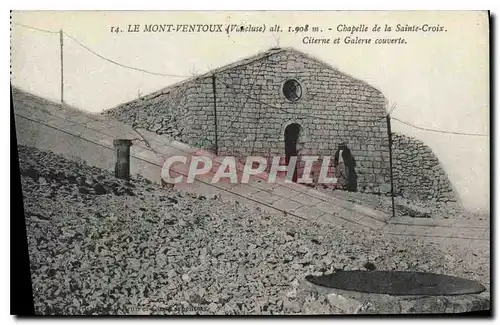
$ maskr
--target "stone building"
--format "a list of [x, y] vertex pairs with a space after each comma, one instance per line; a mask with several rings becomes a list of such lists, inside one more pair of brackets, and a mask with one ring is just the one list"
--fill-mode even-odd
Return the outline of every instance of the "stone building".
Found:
[[299, 155], [333, 156], [339, 143], [345, 142], [357, 161], [356, 172], [358, 176], [358, 190], [366, 192], [385, 193], [390, 191], [389, 145], [386, 118], [386, 100], [381, 92], [365, 82], [352, 77], [321, 61], [291, 48], [274, 48], [262, 53], [175, 84], [133, 101], [123, 104], [104, 113], [136, 127], [171, 136], [178, 140], [201, 148], [214, 150], [220, 155], [246, 156], [257, 155], [266, 157], [292, 155], [295, 148], [300, 148]]

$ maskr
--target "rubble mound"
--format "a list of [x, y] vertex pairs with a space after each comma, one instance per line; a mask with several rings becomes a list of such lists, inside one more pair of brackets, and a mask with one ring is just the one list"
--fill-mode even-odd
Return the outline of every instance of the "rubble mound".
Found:
[[393, 166], [395, 193], [405, 198], [420, 200], [430, 200], [438, 202], [457, 202], [456, 196], [447, 175], [438, 159], [429, 147], [424, 144], [423, 142], [403, 134], [393, 133]]

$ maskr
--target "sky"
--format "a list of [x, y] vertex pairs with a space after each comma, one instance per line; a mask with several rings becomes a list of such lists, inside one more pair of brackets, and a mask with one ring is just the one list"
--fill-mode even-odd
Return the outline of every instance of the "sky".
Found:
[[[487, 12], [317, 12], [313, 11], [253, 12], [227, 12], [221, 11], [199, 12], [99, 12], [95, 11], [75, 12], [24, 11], [12, 13], [12, 22], [55, 32], [41, 32], [11, 23], [11, 58], [12, 84], [35, 94], [54, 100], [60, 100], [60, 41], [58, 31], [64, 30], [64, 97], [66, 103], [90, 112], [99, 112], [171, 84], [277, 46], [294, 48], [326, 62], [343, 72], [367, 82], [382, 91], [393, 111], [391, 116], [418, 127], [464, 133], [489, 134], [489, 28]], [[422, 140], [433, 150], [443, 165], [464, 206], [472, 210], [489, 210], [489, 137], [448, 134], [420, 130], [393, 120], [393, 130]], [[241, 33], [111, 33], [111, 26], [127, 30], [128, 25], [140, 24], [142, 31], [144, 24], [241, 24], [266, 27], [267, 32]], [[365, 38], [406, 38], [406, 44], [343, 44], [346, 36]], [[391, 32], [350, 33], [337, 31], [338, 25], [369, 27], [369, 31], [376, 23], [383, 31], [386, 24], [394, 28]], [[430, 25], [444, 27], [442, 32], [395, 32], [396, 24], [412, 26]], [[93, 54], [78, 44], [75, 40], [104, 57], [125, 65], [168, 75], [159, 76], [120, 67]], [[340, 36], [342, 44], [303, 44], [304, 36], [334, 39]], [[307, 25], [310, 31], [315, 25], [323, 31], [314, 33], [288, 32], [288, 28], [303, 27]], [[269, 32], [270, 26], [279, 25], [285, 32], [277, 33]]]

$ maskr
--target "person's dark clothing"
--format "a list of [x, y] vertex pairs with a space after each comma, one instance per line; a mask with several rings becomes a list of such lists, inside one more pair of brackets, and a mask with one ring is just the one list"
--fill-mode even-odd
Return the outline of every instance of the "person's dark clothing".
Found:
[[339, 162], [339, 158], [340, 150], [342, 150], [342, 159], [344, 163], [346, 178], [345, 190], [352, 191], [354, 192], [357, 191], [357, 175], [355, 170], [356, 162], [350, 151], [348, 147], [339, 147], [335, 153], [334, 162], [334, 166], [337, 167]]

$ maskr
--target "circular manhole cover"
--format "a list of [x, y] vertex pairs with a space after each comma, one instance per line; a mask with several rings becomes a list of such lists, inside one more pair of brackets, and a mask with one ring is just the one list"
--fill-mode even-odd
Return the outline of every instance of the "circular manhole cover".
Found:
[[461, 278], [450, 276], [430, 273], [398, 271], [338, 271], [331, 274], [319, 276], [314, 276], [308, 275], [305, 279], [316, 285], [343, 290], [355, 291], [369, 293], [397, 295], [456, 295], [480, 293], [486, 290], [484, 286], [477, 282]]

